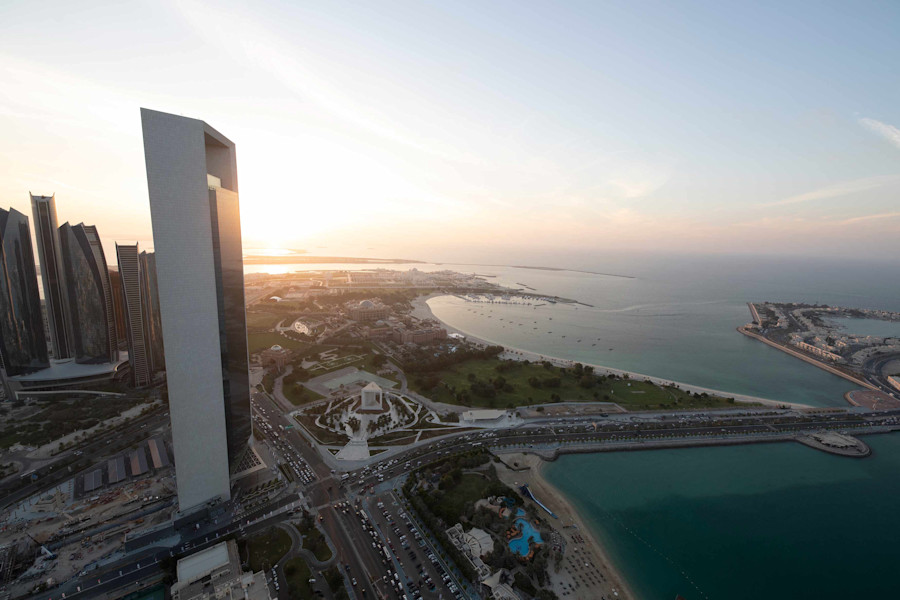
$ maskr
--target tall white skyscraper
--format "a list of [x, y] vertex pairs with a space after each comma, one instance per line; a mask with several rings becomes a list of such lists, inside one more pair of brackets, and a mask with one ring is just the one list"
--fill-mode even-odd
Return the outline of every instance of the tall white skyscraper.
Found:
[[202, 121], [141, 108], [143, 136], [155, 250], [158, 286], [180, 511], [186, 512], [215, 500], [230, 498], [230, 465], [237, 463], [246, 449], [252, 429], [249, 400], [249, 377], [235, 146], [230, 140]]

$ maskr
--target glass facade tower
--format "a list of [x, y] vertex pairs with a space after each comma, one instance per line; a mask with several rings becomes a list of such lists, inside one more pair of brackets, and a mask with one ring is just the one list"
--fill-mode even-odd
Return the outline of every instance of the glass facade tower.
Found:
[[28, 217], [12, 208], [8, 211], [0, 209], [0, 367], [8, 377], [30, 373], [49, 366], [48, 348], [46, 343], [33, 249]]
[[30, 194], [44, 296], [47, 313], [47, 319], [52, 351], [55, 359], [63, 359], [71, 357], [65, 281], [59, 245], [57, 217], [55, 202], [55, 195], [47, 196], [37, 196]]
[[145, 301], [141, 289], [141, 264], [138, 244], [130, 245], [116, 244], [116, 248], [119, 274], [121, 279], [122, 295], [125, 309], [126, 333], [133, 382], [135, 386], [147, 386], [151, 381], [151, 373], [148, 343], [145, 334], [146, 330], [144, 320], [145, 309], [144, 305]]
[[69, 317], [71, 352], [77, 363], [90, 364], [116, 362], [118, 358], [118, 342], [116, 334], [108, 269], [96, 229], [92, 226], [65, 224], [59, 228], [59, 243], [66, 286], [65, 300]]
[[233, 466], [240, 458], [252, 433], [252, 426], [250, 410], [248, 348], [247, 342], [240, 216], [238, 198], [235, 192], [221, 188], [210, 188], [209, 193], [214, 261], [216, 273], [217, 302], [223, 374], [223, 386], [229, 460]]

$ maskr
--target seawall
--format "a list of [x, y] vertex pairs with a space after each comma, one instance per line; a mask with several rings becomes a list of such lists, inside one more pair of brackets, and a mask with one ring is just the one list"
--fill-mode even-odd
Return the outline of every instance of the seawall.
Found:
[[778, 349], [790, 355], [800, 359], [821, 369], [850, 381], [855, 384], [873, 391], [881, 391], [877, 387], [859, 378], [790, 348], [781, 344], [772, 341], [761, 335], [755, 333], [748, 330], [746, 326], [740, 326], [736, 330], [747, 336], [760, 341], [770, 346]]
[[[800, 440], [801, 437], [808, 437], [808, 434], [799, 434], [794, 431], [781, 434], [714, 439], [692, 439], [618, 443], [606, 443], [596, 445], [564, 446], [549, 448], [494, 449], [493, 453], [499, 456], [506, 454], [533, 454], [549, 462], [555, 461], [561, 454], [571, 454], [613, 452], [655, 450], [723, 446], [731, 446], [766, 443], [797, 442], [815, 449], [838, 455], [860, 457], [869, 456], [871, 452], [847, 454], [833, 451], [823, 445], [814, 445]], [[891, 433], [897, 430], [880, 427], [864, 431], [857, 431], [852, 434], [856, 436]], [[863, 447], [868, 448], [862, 441], [858, 440]]]

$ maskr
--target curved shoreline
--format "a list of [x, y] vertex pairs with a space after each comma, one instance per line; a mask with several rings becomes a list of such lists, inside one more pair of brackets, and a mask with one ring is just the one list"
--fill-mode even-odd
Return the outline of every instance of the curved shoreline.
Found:
[[[470, 340], [485, 345], [503, 346], [506, 350], [505, 357], [516, 360], [543, 361], [548, 361], [559, 366], [570, 366], [579, 361], [541, 354], [519, 348], [503, 343], [484, 339], [452, 326], [435, 316], [427, 302], [432, 298], [451, 295], [443, 293], [433, 293], [426, 296], [419, 296], [411, 302], [414, 308], [412, 315], [421, 318], [430, 318], [440, 323], [450, 332], [458, 333]], [[806, 404], [768, 399], [703, 387], [635, 372], [589, 363], [581, 363], [595, 368], [595, 372], [620, 376], [627, 375], [631, 378], [650, 381], [658, 385], [674, 385], [690, 393], [705, 393], [727, 398], [732, 396], [736, 402], [744, 403], [761, 404], [766, 406], [799, 408], [803, 409], [818, 408]]]
[[[587, 522], [576, 507], [575, 502], [547, 480], [543, 472], [546, 461], [537, 455], [515, 453], [503, 457], [505, 469], [497, 469], [501, 480], [512, 487], [526, 483], [535, 495], [557, 515], [559, 527], [554, 527], [566, 541], [566, 550], [563, 568], [567, 568], [566, 563], [571, 562], [573, 567], [578, 562], [589, 560], [590, 564], [604, 574], [605, 594], [615, 590], [617, 600], [633, 600], [637, 598], [621, 571], [611, 559], [604, 546], [599, 540], [597, 531]], [[505, 462], [511, 458], [516, 461], [521, 460], [528, 467], [517, 470], [510, 469]], [[582, 595], [576, 592], [575, 598], [592, 597]], [[585, 554], [575, 558], [576, 551]]]

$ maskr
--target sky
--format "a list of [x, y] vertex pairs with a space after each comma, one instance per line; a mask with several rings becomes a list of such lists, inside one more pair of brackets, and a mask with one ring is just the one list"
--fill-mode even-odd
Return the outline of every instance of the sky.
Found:
[[0, 204], [30, 214], [28, 194], [56, 194], [59, 220], [96, 224], [110, 255], [113, 242], [152, 244], [139, 112], [142, 106], [205, 120], [236, 143], [245, 248], [295, 248], [314, 254], [416, 258], [447, 261], [512, 260], [578, 252], [585, 256], [618, 253], [756, 254], [884, 259], [900, 254], [900, 35], [900, 2], [673, 2], [650, 0], [539, 2], [532, 1], [222, 2], [3, 1], [0, 7]]

